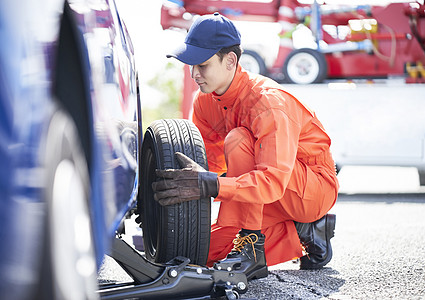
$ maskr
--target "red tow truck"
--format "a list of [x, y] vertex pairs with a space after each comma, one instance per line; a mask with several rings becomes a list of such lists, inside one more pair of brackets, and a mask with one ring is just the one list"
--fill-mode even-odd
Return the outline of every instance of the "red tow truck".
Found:
[[[422, 1], [408, 1], [387, 3], [383, 5], [347, 5], [345, 0], [339, 5], [326, 4], [333, 1], [324, 1], [288, 0], [229, 1], [215, 0], [192, 0], [176, 1], [168, 1], [162, 6], [161, 23], [164, 29], [175, 27], [187, 29], [197, 15], [219, 12], [231, 19], [237, 21], [277, 22], [281, 26], [279, 52], [272, 66], [266, 69], [262, 68], [264, 61], [260, 54], [250, 51], [244, 55], [251, 55], [258, 63], [263, 74], [282, 82], [302, 84], [319, 83], [327, 79], [382, 78], [403, 76], [408, 83], [425, 83], [425, 6]], [[301, 28], [308, 28], [314, 43], [313, 47], [295, 48], [295, 33]], [[258, 43], [262, 42], [258, 36]]]

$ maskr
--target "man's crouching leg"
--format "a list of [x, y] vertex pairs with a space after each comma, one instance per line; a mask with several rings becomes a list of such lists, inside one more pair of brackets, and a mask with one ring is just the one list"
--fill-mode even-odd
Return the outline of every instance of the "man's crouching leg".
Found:
[[[268, 275], [264, 246], [265, 240], [265, 235], [261, 233], [260, 229], [262, 224], [264, 203], [248, 203], [224, 200], [221, 203], [220, 211], [218, 217], [218, 224], [226, 226], [233, 226], [238, 230], [242, 228], [234, 239], [237, 231], [232, 234], [233, 244], [230, 239], [222, 242], [228, 242], [228, 246], [224, 246], [228, 251], [224, 260], [216, 262], [214, 266], [217, 268], [225, 268], [230, 267], [233, 262], [240, 261], [240, 263], [232, 265], [238, 270], [244, 272], [248, 280], [256, 278], [262, 278]], [[243, 127], [239, 127], [231, 130], [226, 137], [224, 144], [224, 151], [227, 168], [227, 177], [236, 177], [255, 169], [255, 152], [254, 147], [256, 139], [250, 131]], [[212, 241], [214, 250], [210, 255], [212, 257], [217, 257], [217, 243], [223, 243], [220, 241]]]

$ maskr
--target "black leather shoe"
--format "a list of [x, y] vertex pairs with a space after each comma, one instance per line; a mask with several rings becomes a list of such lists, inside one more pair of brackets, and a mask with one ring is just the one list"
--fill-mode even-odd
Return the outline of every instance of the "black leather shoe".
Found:
[[218, 262], [214, 265], [214, 268], [219, 269], [227, 269], [229, 265], [234, 265], [236, 270], [241, 271], [246, 274], [247, 280], [262, 278], [268, 276], [268, 270], [264, 250], [265, 234], [258, 236], [254, 233], [243, 236], [240, 232], [233, 241], [234, 245], [232, 251], [228, 254], [226, 259]]
[[316, 221], [311, 223], [304, 223], [294, 222], [301, 242], [308, 254], [300, 258], [300, 269], [319, 269], [326, 265], [332, 259], [332, 249], [330, 240], [334, 235], [336, 216], [332, 214], [328, 214]]

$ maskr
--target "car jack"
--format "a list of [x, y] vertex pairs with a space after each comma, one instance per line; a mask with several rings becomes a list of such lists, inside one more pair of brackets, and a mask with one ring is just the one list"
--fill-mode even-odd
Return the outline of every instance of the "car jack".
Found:
[[238, 299], [239, 295], [247, 292], [247, 279], [244, 273], [235, 270], [240, 264], [240, 260], [233, 261], [226, 265], [220, 264], [220, 269], [212, 268], [190, 264], [190, 259], [183, 257], [177, 257], [167, 263], [163, 264], [152, 263], [124, 241], [120, 238], [115, 238], [110, 256], [123, 268], [134, 281], [126, 283], [115, 283], [101, 284], [98, 293], [102, 299], [218, 299]]

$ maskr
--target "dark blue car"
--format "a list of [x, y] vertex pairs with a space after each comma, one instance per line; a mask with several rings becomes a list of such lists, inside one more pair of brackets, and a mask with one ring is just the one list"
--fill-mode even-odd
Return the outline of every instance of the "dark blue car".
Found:
[[[138, 221], [143, 229], [144, 255], [140, 260], [144, 266], [137, 284], [151, 284], [157, 278], [142, 275], [157, 270], [157, 276], [167, 276], [167, 267], [154, 265], [149, 262], [163, 264], [179, 255], [189, 258], [192, 263], [206, 264], [209, 246], [210, 216], [210, 198], [161, 208], [153, 199], [151, 185], [155, 178], [155, 168], [179, 168], [174, 156], [175, 151], [183, 152], [207, 168], [205, 149], [199, 132], [188, 120], [157, 120], [142, 135], [140, 98], [131, 41], [114, 0], [90, 1], [74, 0], [0, 1], [0, 290], [0, 299], [92, 299], [109, 293], [98, 291], [97, 273], [105, 254], [113, 253], [115, 242], [123, 232], [123, 220], [136, 212], [139, 216]], [[211, 278], [203, 276], [206, 290], [215, 290]], [[202, 269], [192, 269], [194, 276], [202, 276]], [[183, 285], [192, 294], [192, 285]], [[124, 261], [128, 256], [118, 251]], [[155, 292], [161, 293], [162, 287], [156, 287]]]
[[0, 1], [0, 139], [0, 299], [64, 298], [69, 299], [82, 299], [95, 297], [97, 269], [123, 219], [136, 204], [139, 181], [138, 167], [141, 125], [140, 105], [132, 45], [125, 26], [118, 13], [114, 1], [66, 1], [58, 0], [42, 1]]

